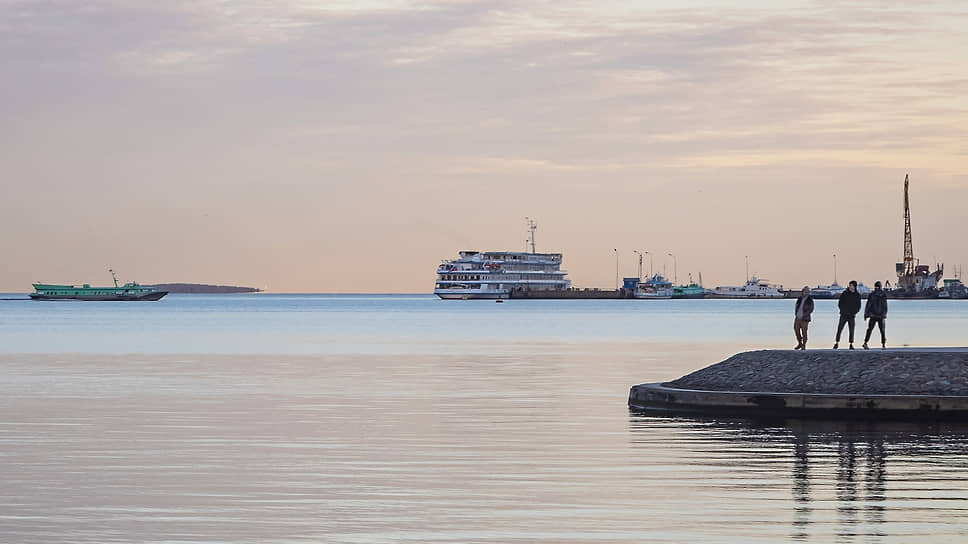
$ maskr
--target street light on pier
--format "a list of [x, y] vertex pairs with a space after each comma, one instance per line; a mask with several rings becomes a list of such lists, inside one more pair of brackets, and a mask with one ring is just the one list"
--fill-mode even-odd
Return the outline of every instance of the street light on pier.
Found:
[[674, 281], [677, 285], [677, 260], [676, 256], [670, 253], [666, 254], [674, 259]]
[[838, 285], [837, 278], [837, 255], [833, 253], [834, 273], [834, 285]]
[[653, 259], [654, 254], [653, 254], [648, 251], [643, 252], [648, 255], [649, 255], [650, 259], [650, 263], [649, 274], [650, 278], [654, 273], [653, 271], [654, 257]]
[[619, 255], [616, 247], [612, 249], [615, 254], [616, 263], [615, 284], [615, 289], [618, 290], [619, 286]]
[[638, 277], [640, 281], [642, 278], [643, 254], [639, 251], [637, 250], [633, 250], [634, 253], [638, 255]]

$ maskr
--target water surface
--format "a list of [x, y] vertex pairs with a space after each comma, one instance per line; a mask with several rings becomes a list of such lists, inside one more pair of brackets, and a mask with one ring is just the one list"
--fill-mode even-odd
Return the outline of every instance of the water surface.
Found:
[[[412, 297], [260, 296], [171, 296], [156, 304], [0, 302], [0, 542], [778, 542], [955, 542], [968, 533], [968, 429], [960, 427], [675, 418], [629, 412], [625, 404], [629, 385], [673, 378], [747, 348], [788, 345], [792, 332], [792, 301], [512, 301], [502, 304]], [[956, 345], [966, 315], [958, 301], [892, 303], [889, 337], [925, 345]], [[833, 306], [821, 301], [814, 326], [836, 325]]]

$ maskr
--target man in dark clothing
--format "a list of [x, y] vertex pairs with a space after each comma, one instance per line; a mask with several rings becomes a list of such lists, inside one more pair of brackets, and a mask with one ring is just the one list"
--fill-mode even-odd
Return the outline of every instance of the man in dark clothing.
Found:
[[885, 325], [885, 321], [888, 311], [887, 294], [881, 287], [881, 281], [875, 282], [875, 290], [869, 295], [865, 310], [865, 319], [869, 320], [863, 348], [869, 349], [868, 342], [871, 336], [875, 324], [878, 325], [882, 342], [882, 349], [886, 348]]
[[805, 350], [807, 341], [807, 331], [808, 327], [814, 307], [814, 300], [810, 294], [809, 287], [805, 286], [801, 292], [801, 296], [796, 300], [795, 313], [794, 330], [799, 344], [793, 349], [797, 350]]
[[861, 296], [857, 289], [857, 281], [850, 281], [847, 289], [841, 293], [838, 304], [840, 317], [837, 329], [835, 343], [832, 349], [838, 349], [842, 331], [846, 323], [849, 329], [849, 349], [854, 350], [855, 317], [861, 308]]

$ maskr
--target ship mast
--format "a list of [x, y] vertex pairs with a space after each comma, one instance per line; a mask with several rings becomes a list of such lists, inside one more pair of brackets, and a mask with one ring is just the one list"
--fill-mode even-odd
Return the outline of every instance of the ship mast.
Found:
[[537, 227], [535, 221], [527, 217], [526, 218], [528, 223], [528, 227], [530, 232], [530, 239], [529, 239], [531, 247], [531, 252], [532, 254], [536, 253], [535, 244], [535, 232]]
[[108, 269], [112, 276], [115, 288], [118, 288], [118, 281], [114, 270], [110, 268]]

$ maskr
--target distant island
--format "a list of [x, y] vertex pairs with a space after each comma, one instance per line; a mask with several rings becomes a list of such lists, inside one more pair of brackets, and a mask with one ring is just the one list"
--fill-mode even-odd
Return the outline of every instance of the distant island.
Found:
[[246, 293], [255, 293], [263, 291], [256, 288], [246, 287], [217, 285], [186, 283], [164, 283], [162, 284], [155, 284], [148, 287], [177, 294], [223, 294]]

